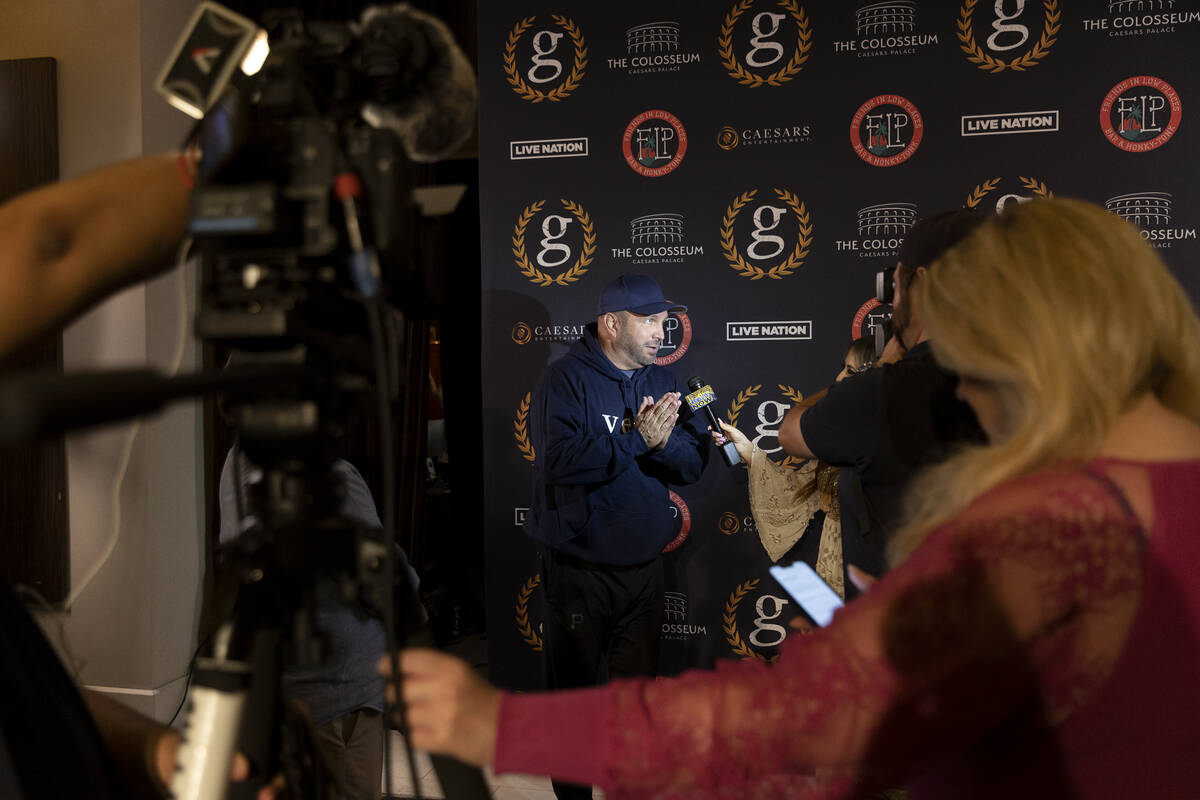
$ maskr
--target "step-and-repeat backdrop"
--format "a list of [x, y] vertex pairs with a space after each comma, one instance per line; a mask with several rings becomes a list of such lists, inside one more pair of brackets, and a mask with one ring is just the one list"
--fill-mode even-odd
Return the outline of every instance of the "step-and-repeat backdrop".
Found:
[[[1088, 199], [1137, 224], [1195, 297], [1200, 294], [1200, 0], [892, 0], [852, 3], [841, 0], [764, 0], [609, 3], [559, 1], [479, 4], [484, 427], [490, 668], [500, 685], [533, 689], [541, 683], [541, 594], [532, 544], [520, 530], [536, 453], [528, 418], [532, 390], [545, 364], [563, 354], [593, 319], [600, 288], [621, 273], [649, 273], [688, 311], [671, 317], [659, 363], [713, 385], [720, 413], [778, 459], [777, 426], [789, 406], [832, 381], [847, 343], [887, 317], [873, 299], [875, 271], [894, 265], [897, 245], [918, 217], [964, 204], [992, 211], [1039, 196], [1069, 195]], [[670, 493], [679, 533], [668, 552], [662, 666], [665, 673], [710, 664], [717, 658], [773, 657], [796, 610], [768, 574], [741, 477], [714, 456], [701, 481]]]

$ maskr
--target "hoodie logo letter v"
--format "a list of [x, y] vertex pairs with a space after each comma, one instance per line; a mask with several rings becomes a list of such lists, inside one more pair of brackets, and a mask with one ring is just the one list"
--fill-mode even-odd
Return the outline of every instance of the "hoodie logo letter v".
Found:
[[612, 434], [616, 428], [617, 424], [623, 417], [615, 415], [602, 414], [607, 426], [609, 433]]

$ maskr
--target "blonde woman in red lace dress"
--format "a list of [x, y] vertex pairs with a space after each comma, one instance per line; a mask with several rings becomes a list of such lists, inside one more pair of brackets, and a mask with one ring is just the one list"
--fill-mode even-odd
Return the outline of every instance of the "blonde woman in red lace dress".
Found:
[[507, 771], [538, 773], [601, 786], [609, 798], [811, 798], [869, 796], [874, 789], [904, 783], [914, 798], [1197, 798], [1200, 793], [1200, 326], [1182, 289], [1132, 226], [1091, 204], [1066, 200], [1036, 200], [1004, 211], [931, 266], [916, 295], [939, 361], [963, 375], [959, 394], [973, 406], [991, 442], [964, 451], [923, 476], [913, 495], [910, 521], [895, 539], [896, 568], [814, 635], [788, 638], [778, 664], [732, 662], [670, 680], [622, 682], [584, 691], [515, 695], [494, 690], [458, 661], [425, 650], [402, 653], [405, 694], [415, 745]]

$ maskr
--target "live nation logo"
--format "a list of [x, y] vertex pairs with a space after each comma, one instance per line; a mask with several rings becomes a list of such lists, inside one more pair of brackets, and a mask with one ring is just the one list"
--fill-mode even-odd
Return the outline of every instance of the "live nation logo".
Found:
[[961, 136], [972, 136], [1048, 132], [1057, 132], [1059, 128], [1059, 111], [1055, 110], [1026, 112], [1004, 112], [988, 114], [965, 115], [961, 116]]
[[647, 73], [678, 72], [682, 66], [699, 63], [701, 59], [700, 52], [681, 52], [680, 24], [675, 21], [658, 21], [636, 25], [626, 30], [626, 54], [622, 57], [615, 57], [606, 59], [609, 69], [624, 70], [630, 75]]
[[875, 335], [877, 327], [886, 323], [891, 319], [891, 306], [882, 303], [874, 297], [862, 304], [853, 316], [850, 335], [852, 341], [868, 335]]
[[1033, 177], [1017, 176], [1016, 181], [1011, 178], [994, 177], [974, 186], [965, 199], [965, 205], [971, 208], [986, 209], [990, 208], [999, 214], [1011, 203], [1027, 202], [1035, 197], [1052, 198], [1053, 193], [1044, 182]]
[[891, 167], [906, 161], [917, 151], [924, 134], [923, 120], [919, 111], [910, 101], [900, 95], [879, 95], [863, 103], [852, 117], [850, 128], [850, 140], [855, 153], [863, 160], [875, 167]]
[[739, 0], [724, 17], [718, 38], [718, 56], [728, 74], [741, 85], [751, 87], [778, 86], [793, 79], [802, 69], [809, 56], [812, 45], [812, 29], [805, 10], [796, 0], [778, 0], [770, 3], [759, 0]]
[[853, 54], [859, 58], [867, 58], [881, 56], [915, 54], [919, 48], [939, 44], [938, 34], [919, 33], [917, 21], [915, 0], [892, 0], [888, 2], [877, 2], [859, 7], [855, 12], [855, 38], [833, 41], [834, 54]]
[[716, 139], [718, 147], [729, 152], [741, 148], [752, 148], [763, 145], [779, 145], [806, 144], [812, 142], [812, 126], [807, 123], [790, 122], [778, 125], [763, 126], [725, 125], [718, 130]]
[[655, 363], [660, 366], [666, 366], [679, 361], [686, 353], [690, 346], [692, 338], [692, 325], [686, 312], [670, 311], [663, 323], [663, 340], [659, 348]]
[[1143, 239], [1156, 249], [1170, 249], [1175, 242], [1188, 241], [1197, 242], [1197, 229], [1193, 227], [1182, 227], [1173, 221], [1174, 211], [1174, 201], [1171, 193], [1147, 191], [1120, 195], [1105, 200], [1106, 209], [1139, 227]]
[[631, 264], [670, 263], [683, 263], [687, 257], [704, 256], [704, 245], [690, 243], [686, 236], [686, 220], [682, 214], [664, 212], [643, 215], [632, 219], [629, 224], [630, 234], [630, 246], [611, 248], [611, 255], [614, 261], [628, 260]]
[[551, 14], [548, 21], [534, 15], [518, 21], [507, 37], [503, 53], [504, 72], [511, 87], [521, 98], [533, 103], [562, 101], [578, 88], [585, 74], [588, 61], [588, 52], [583, 33], [573, 20], [561, 14]]
[[1177, 32], [1181, 26], [1200, 22], [1200, 10], [1183, 10], [1183, 3], [1171, 0], [1092, 0], [1093, 4], [1106, 7], [1108, 16], [1084, 18], [1082, 24], [1084, 32], [1104, 32], [1110, 37], [1123, 37], [1151, 35]]
[[622, 149], [627, 164], [637, 173], [647, 177], [660, 177], [674, 171], [683, 160], [688, 144], [686, 131], [681, 121], [674, 115], [666, 111], [654, 109], [641, 113], [628, 123], [622, 138]]
[[587, 323], [583, 322], [572, 324], [538, 323], [531, 325], [523, 321], [517, 321], [511, 329], [511, 337], [513, 342], [519, 345], [524, 345], [532, 343], [573, 343], [583, 336]]
[[534, 284], [543, 287], [554, 285], [565, 286], [577, 280], [588, 270], [596, 252], [596, 237], [595, 226], [586, 210], [579, 203], [560, 197], [558, 208], [542, 199], [524, 207], [514, 226], [511, 242], [514, 262], [521, 274]]
[[918, 218], [917, 205], [913, 203], [898, 202], [877, 204], [861, 208], [857, 212], [857, 234], [856, 238], [836, 240], [837, 252], [853, 252], [860, 258], [883, 258], [894, 259], [903, 240]]
[[[986, 72], [996, 73], [1011, 69], [1020, 72], [1034, 67], [1049, 54], [1061, 29], [1061, 14], [1057, 0], [997, 0], [983, 3], [977, 11], [978, 0], [965, 0], [961, 6], [957, 24], [960, 46], [970, 62]], [[978, 24], [979, 39], [975, 38]]]
[[757, 189], [746, 191], [734, 198], [723, 214], [720, 232], [721, 249], [730, 267], [743, 277], [755, 280], [764, 278], [781, 279], [790, 275], [803, 264], [809, 254], [813, 239], [811, 215], [803, 201], [792, 191], [780, 187], [761, 192]]
[[726, 341], [733, 342], [783, 340], [812, 340], [812, 322], [808, 320], [793, 320], [791, 321], [764, 321], [726, 322]]
[[510, 141], [510, 160], [520, 160], [554, 158], [571, 157], [585, 157], [589, 155], [589, 142], [588, 137], [530, 140]]
[[1131, 77], [1120, 82], [1109, 91], [1102, 102], [1099, 116], [1102, 133], [1111, 144], [1128, 152], [1144, 152], [1158, 148], [1170, 140], [1179, 127], [1182, 115], [1182, 103], [1179, 95], [1172, 86], [1160, 78], [1145, 75]]

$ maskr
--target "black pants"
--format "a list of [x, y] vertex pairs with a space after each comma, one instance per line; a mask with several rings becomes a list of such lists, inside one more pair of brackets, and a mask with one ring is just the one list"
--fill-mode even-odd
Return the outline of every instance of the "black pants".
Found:
[[[540, 568], [545, 601], [544, 638], [548, 688], [561, 689], [594, 686], [615, 678], [653, 676], [657, 671], [664, 585], [662, 558], [631, 566], [610, 566], [591, 564], [559, 554], [547, 548], [539, 548]], [[572, 800], [591, 797], [591, 787], [555, 781], [552, 786], [559, 800]]]

